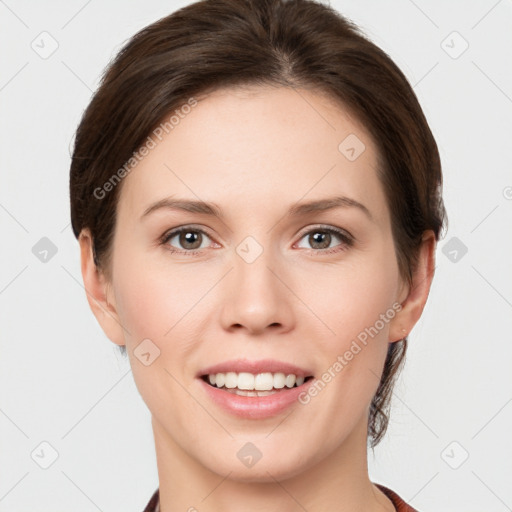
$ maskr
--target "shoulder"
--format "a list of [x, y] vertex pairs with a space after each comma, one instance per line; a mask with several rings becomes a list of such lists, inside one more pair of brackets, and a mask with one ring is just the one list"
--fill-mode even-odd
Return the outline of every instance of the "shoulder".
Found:
[[419, 512], [409, 505], [396, 493], [392, 490], [380, 484], [374, 483], [391, 501], [395, 507], [398, 512]]

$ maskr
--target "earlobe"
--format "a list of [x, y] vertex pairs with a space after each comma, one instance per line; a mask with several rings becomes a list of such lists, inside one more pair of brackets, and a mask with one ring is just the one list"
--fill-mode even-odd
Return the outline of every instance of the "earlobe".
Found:
[[118, 316], [114, 299], [113, 294], [109, 294], [109, 289], [111, 285], [107, 280], [103, 272], [99, 271], [94, 262], [93, 249], [93, 241], [89, 229], [85, 228], [81, 232], [78, 240], [80, 245], [81, 265], [81, 271], [87, 298], [90, 307], [98, 322], [109, 339], [114, 343], [118, 345], [125, 345], [123, 329]]
[[421, 245], [419, 250], [417, 266], [413, 276], [411, 285], [408, 289], [407, 297], [401, 303], [401, 308], [399, 312], [390, 323], [389, 340], [391, 342], [399, 341], [409, 334], [421, 316], [428, 297], [432, 281], [434, 275], [436, 239], [432, 230], [427, 230], [423, 235]]

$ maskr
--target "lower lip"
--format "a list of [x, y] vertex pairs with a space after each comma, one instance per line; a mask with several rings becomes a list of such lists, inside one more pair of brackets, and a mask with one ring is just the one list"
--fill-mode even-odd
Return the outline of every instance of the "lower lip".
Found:
[[271, 395], [263, 396], [242, 396], [231, 393], [210, 385], [201, 378], [198, 378], [205, 391], [212, 401], [228, 412], [241, 418], [256, 419], [262, 419], [274, 416], [289, 408], [293, 403], [297, 401], [300, 394], [306, 391], [315, 378], [311, 378], [299, 386], [291, 388], [286, 388]]

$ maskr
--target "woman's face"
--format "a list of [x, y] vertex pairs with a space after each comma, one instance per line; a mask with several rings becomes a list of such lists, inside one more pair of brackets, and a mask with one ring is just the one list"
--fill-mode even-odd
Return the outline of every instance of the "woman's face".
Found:
[[[318, 92], [285, 88], [255, 87], [243, 91], [233, 89], [214, 92], [200, 102], [159, 140], [139, 164], [124, 179], [118, 207], [112, 265], [113, 270], [109, 300], [118, 315], [137, 387], [152, 414], [157, 446], [219, 474], [246, 481], [291, 477], [329, 456], [340, 456], [356, 443], [365, 447], [368, 409], [379, 382], [389, 342], [403, 338], [397, 313], [408, 292], [400, 280], [385, 197], [377, 173], [377, 150], [367, 131], [339, 105]], [[241, 396], [214, 388], [200, 377], [218, 370], [210, 367], [228, 363], [223, 372], [248, 373], [252, 375], [227, 377], [230, 383], [251, 389], [253, 373], [302, 374], [313, 377], [296, 389], [286, 387], [266, 397]], [[221, 216], [206, 213], [206, 208], [150, 207], [164, 200], [210, 203]], [[234, 366], [234, 359], [263, 365]], [[320, 208], [336, 198], [343, 198], [332, 208]], [[270, 385], [281, 386], [283, 377], [278, 375]], [[181, 234], [165, 235], [181, 227], [188, 228]], [[301, 206], [315, 202], [319, 208]]]

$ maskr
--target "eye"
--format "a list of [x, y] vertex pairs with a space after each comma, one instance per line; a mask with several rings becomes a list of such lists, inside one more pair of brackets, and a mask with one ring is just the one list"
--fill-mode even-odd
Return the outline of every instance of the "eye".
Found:
[[[177, 253], [195, 254], [205, 248], [203, 244], [205, 237], [210, 238], [206, 233], [206, 232], [198, 228], [191, 226], [185, 226], [165, 233], [161, 239], [161, 244], [166, 246], [172, 253], [179, 252]], [[170, 244], [173, 239], [177, 239], [175, 243], [181, 244], [182, 249], [176, 247]]]
[[[180, 253], [188, 255], [194, 255], [199, 253], [208, 246], [206, 239], [210, 239], [209, 235], [203, 230], [192, 226], [184, 226], [165, 233], [161, 238], [160, 243], [165, 246], [172, 253]], [[354, 239], [351, 235], [343, 230], [332, 227], [319, 226], [311, 229], [302, 236], [301, 240], [307, 238], [307, 242], [310, 243], [314, 252], [328, 254], [345, 250], [354, 244]], [[331, 244], [333, 241], [333, 236], [342, 242], [332, 247]], [[182, 247], [175, 247], [177, 243]], [[173, 239], [176, 239], [173, 244]]]
[[[316, 252], [332, 253], [344, 250], [353, 245], [354, 241], [353, 237], [346, 232], [338, 228], [319, 226], [306, 232], [301, 240], [307, 237], [307, 241]], [[333, 235], [341, 241], [341, 243], [332, 248], [331, 243], [333, 240]]]

